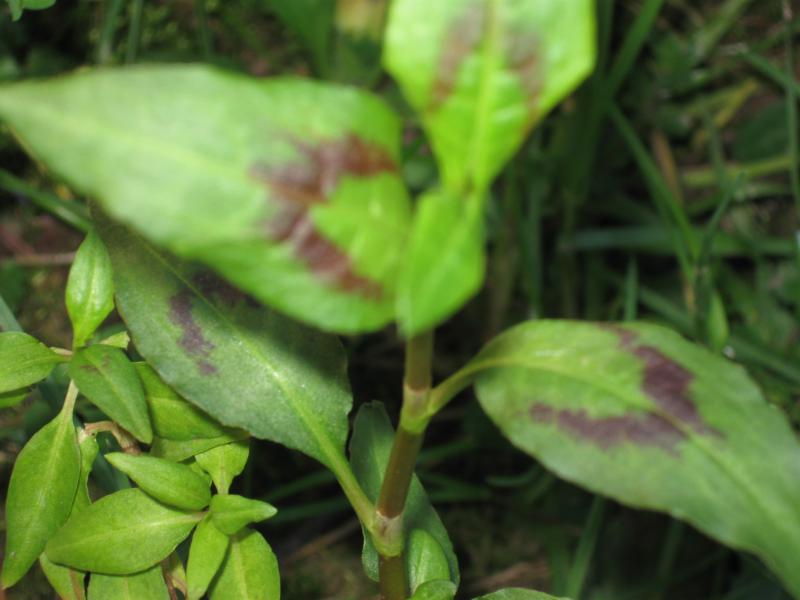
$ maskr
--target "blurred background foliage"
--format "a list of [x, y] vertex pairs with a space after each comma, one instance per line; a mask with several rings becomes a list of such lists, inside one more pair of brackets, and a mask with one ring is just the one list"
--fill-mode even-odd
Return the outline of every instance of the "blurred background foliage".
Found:
[[[488, 215], [490, 248], [487, 282], [480, 294], [438, 333], [436, 372], [451, 373], [498, 331], [523, 319], [564, 317], [595, 320], [644, 319], [663, 323], [747, 366], [775, 406], [800, 423], [800, 129], [798, 125], [800, 6], [795, 0], [598, 0], [600, 60], [594, 76], [539, 127], [494, 187]], [[627, 509], [558, 480], [503, 441], [470, 397], [462, 397], [433, 422], [418, 471], [450, 531], [461, 560], [464, 598], [502, 586], [529, 586], [588, 600], [682, 599], [767, 600], [788, 597], [757, 560], [725, 548], [669, 517]], [[92, 65], [202, 61], [261, 77], [285, 74], [318, 77], [370, 87], [408, 117], [404, 150], [406, 180], [417, 191], [436, 183], [435, 166], [426, 142], [400, 95], [379, 65], [383, 2], [371, 0], [269, 0], [61, 0], [48, 10], [27, 12], [14, 23], [6, 6], [0, 7], [0, 81], [48, 76]], [[68, 346], [70, 332], [62, 297], [68, 268], [87, 222], [83, 202], [26, 157], [6, 131], [0, 134], [0, 319], [17, 319], [24, 329], [55, 346]], [[243, 493], [273, 502], [281, 511], [268, 525], [284, 578], [284, 596], [289, 599], [365, 599], [376, 593], [360, 569], [360, 530], [330, 475], [310, 460], [272, 444], [258, 443], [241, 484]], [[403, 350], [394, 330], [346, 340], [356, 402], [381, 399], [398, 408]], [[45, 390], [16, 408], [0, 411], [0, 472], [5, 483], [22, 442], [53, 413], [59, 399]], [[9, 598], [50, 598], [46, 583], [34, 572]], [[97, 493], [113, 488], [112, 471], [98, 468]], [[112, 317], [107, 331], [121, 328]]]

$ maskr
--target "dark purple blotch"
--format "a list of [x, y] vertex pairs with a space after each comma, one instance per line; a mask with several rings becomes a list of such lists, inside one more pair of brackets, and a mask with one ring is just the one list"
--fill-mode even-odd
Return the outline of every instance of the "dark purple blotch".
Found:
[[192, 296], [188, 290], [183, 290], [170, 298], [168, 317], [170, 321], [181, 329], [181, 336], [178, 341], [178, 345], [188, 354], [194, 358], [201, 373], [205, 375], [210, 375], [217, 372], [217, 368], [207, 360], [215, 346], [212, 342], [206, 339], [202, 330], [195, 320], [192, 311]]

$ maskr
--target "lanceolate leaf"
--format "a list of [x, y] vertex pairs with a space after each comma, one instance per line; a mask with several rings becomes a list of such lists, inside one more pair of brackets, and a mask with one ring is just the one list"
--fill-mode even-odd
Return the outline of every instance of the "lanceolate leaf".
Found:
[[280, 600], [280, 579], [277, 560], [269, 545], [258, 532], [246, 529], [230, 539], [230, 545], [221, 569], [211, 586], [209, 595], [212, 600], [226, 600], [234, 598], [238, 600]]
[[39, 564], [46, 578], [61, 600], [85, 600], [85, 578], [86, 574], [54, 563], [47, 558], [46, 554], [42, 553], [39, 558]]
[[408, 100], [421, 115], [441, 168], [446, 187], [455, 190], [484, 190], [518, 147], [529, 130], [592, 70], [595, 54], [593, 0], [414, 0], [393, 0], [390, 8], [383, 63], [401, 86]]
[[66, 305], [73, 328], [73, 347], [82, 347], [113, 309], [113, 278], [110, 259], [103, 243], [95, 231], [90, 231], [78, 250], [70, 271], [66, 289]]
[[205, 508], [211, 500], [210, 483], [186, 465], [151, 456], [133, 455], [117, 452], [104, 455], [113, 466], [127, 475], [144, 491], [155, 499], [168, 505], [189, 510], [199, 510]]
[[0, 393], [16, 391], [33, 384], [47, 377], [57, 363], [66, 360], [51, 350], [31, 336], [20, 332], [5, 332], [0, 334]]
[[243, 471], [249, 457], [249, 440], [242, 440], [216, 447], [200, 454], [196, 455], [197, 462], [211, 477], [219, 494], [227, 494], [233, 479]]
[[477, 374], [477, 394], [484, 409], [513, 443], [538, 459], [561, 476], [630, 505], [669, 512], [731, 546], [757, 553], [782, 579], [793, 594], [800, 594], [800, 571], [796, 569], [800, 543], [800, 445], [783, 415], [765, 402], [759, 390], [742, 369], [662, 327], [644, 324], [608, 325], [562, 321], [544, 321], [521, 324], [490, 343], [461, 374]]
[[163, 575], [163, 571], [159, 564], [145, 571], [130, 575], [105, 575], [97, 573], [92, 574], [90, 579], [88, 600], [169, 600], [170, 596]]
[[153, 435], [142, 385], [132, 364], [120, 349], [100, 344], [76, 351], [69, 365], [69, 373], [81, 392], [112, 419], [141, 441], [151, 443]]
[[186, 538], [196, 523], [201, 520], [202, 515], [168, 507], [151, 498], [139, 489], [131, 488], [105, 496], [87, 508], [73, 515], [69, 520], [48, 543], [46, 549], [48, 558], [54, 562], [82, 570], [108, 574], [123, 575], [135, 573], [151, 567], [168, 556], [182, 540]]
[[173, 440], [192, 440], [198, 438], [209, 438], [218, 437], [226, 434], [226, 429], [206, 414], [182, 398], [167, 385], [149, 365], [140, 362], [133, 363], [142, 382], [152, 422], [154, 433], [159, 436]]
[[450, 575], [450, 569], [447, 555], [439, 542], [429, 533], [423, 529], [414, 529], [408, 537], [408, 547], [406, 552], [407, 574], [407, 579], [412, 594], [416, 592], [420, 586], [430, 581], [443, 580], [449, 581]]
[[47, 542], [67, 519], [73, 506], [80, 475], [80, 454], [71, 411], [64, 411], [40, 430], [28, 441], [15, 462], [8, 488], [6, 503], [6, 546], [0, 581], [3, 587], [11, 587], [23, 576], [43, 551]]
[[126, 69], [85, 71], [55, 80], [14, 84], [0, 90], [0, 116], [39, 159], [79, 190], [98, 200], [109, 213], [180, 255], [204, 261], [258, 299], [286, 313], [324, 329], [351, 332], [380, 328], [393, 318], [394, 281], [411, 208], [398, 171], [400, 121], [377, 97], [355, 89], [301, 79], [258, 80], [202, 66], [145, 66]]
[[193, 535], [188, 557], [187, 575], [188, 600], [199, 600], [205, 593], [220, 567], [225, 557], [229, 541], [228, 536], [218, 530], [208, 514], [198, 525]]
[[227, 535], [233, 535], [250, 523], [256, 523], [270, 518], [276, 514], [277, 510], [268, 503], [235, 495], [214, 495], [211, 501], [210, 512], [213, 523], [219, 530]]
[[151, 456], [162, 458], [173, 461], [179, 462], [195, 456], [210, 449], [242, 439], [247, 436], [246, 432], [239, 430], [229, 430], [229, 433], [213, 438], [200, 438], [192, 440], [181, 440], [177, 441], [159, 437], [155, 437], [151, 446], [150, 451]]
[[[352, 438], [350, 443], [351, 463], [356, 476], [367, 494], [373, 501], [377, 499], [393, 441], [394, 433], [389, 419], [381, 403], [370, 403], [362, 406], [355, 419]], [[409, 534], [415, 530], [425, 530], [440, 546], [449, 566], [449, 578], [457, 584], [459, 580], [458, 563], [446, 530], [439, 517], [429, 501], [419, 480], [414, 476], [409, 491], [408, 498], [404, 512], [404, 526]], [[371, 579], [378, 581], [378, 556], [369, 537], [365, 535], [365, 541], [362, 558], [365, 571]], [[417, 549], [406, 548], [406, 556], [416, 557], [421, 552]], [[414, 543], [414, 537], [407, 535], [406, 544]], [[416, 572], [416, 565], [407, 570]], [[430, 540], [425, 538], [421, 540], [427, 544]]]
[[482, 202], [476, 196], [466, 202], [458, 196], [444, 192], [431, 192], [420, 198], [398, 284], [397, 317], [400, 326], [406, 335], [413, 335], [432, 328], [451, 315], [481, 287], [484, 275], [484, 246]]
[[172, 388], [225, 425], [242, 428], [257, 437], [271, 440], [302, 451], [330, 467], [344, 461], [343, 450], [348, 428], [347, 415], [352, 404], [345, 373], [346, 368], [344, 351], [336, 338], [304, 327], [258, 305], [213, 275], [175, 260], [161, 253], [120, 227], [105, 224], [100, 229], [110, 251], [115, 272], [118, 308], [127, 324], [138, 350]]

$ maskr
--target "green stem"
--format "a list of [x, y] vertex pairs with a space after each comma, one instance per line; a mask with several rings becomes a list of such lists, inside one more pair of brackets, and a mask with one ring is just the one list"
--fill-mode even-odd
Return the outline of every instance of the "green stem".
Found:
[[426, 407], [432, 381], [431, 368], [433, 352], [433, 335], [429, 332], [412, 337], [407, 341], [405, 368], [403, 402], [400, 423], [395, 436], [389, 460], [383, 480], [376, 509], [376, 546], [380, 555], [379, 574], [382, 600], [404, 600], [408, 596], [403, 555], [403, 533], [402, 518], [410, 484], [426, 427], [429, 419], [426, 415]]

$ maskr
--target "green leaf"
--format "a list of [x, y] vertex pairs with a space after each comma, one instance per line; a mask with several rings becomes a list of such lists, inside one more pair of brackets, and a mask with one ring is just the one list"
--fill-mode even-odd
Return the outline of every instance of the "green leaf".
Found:
[[268, 503], [235, 495], [216, 495], [211, 499], [210, 512], [213, 523], [220, 531], [227, 535], [234, 535], [247, 525], [251, 523], [256, 523], [271, 518], [277, 513], [277, 509]]
[[795, 565], [800, 552], [800, 444], [782, 413], [766, 403], [755, 384], [740, 367], [691, 343], [666, 328], [644, 324], [607, 325], [564, 321], [543, 321], [520, 324], [492, 341], [461, 374], [477, 374], [476, 391], [483, 408], [512, 442], [564, 478], [632, 506], [665, 511], [688, 522], [727, 545], [757, 553], [794, 594], [800, 594], [800, 574]]
[[473, 599], [476, 600], [560, 600], [555, 597], [541, 592], [519, 588], [509, 588], [501, 590]]
[[12, 84], [0, 89], [0, 115], [29, 150], [76, 189], [97, 200], [111, 215], [179, 255], [204, 262], [259, 300], [287, 314], [327, 330], [354, 332], [378, 329], [393, 319], [396, 272], [410, 217], [410, 202], [399, 174], [400, 120], [380, 99], [358, 89], [294, 78], [261, 80], [197, 65], [193, 66], [140, 66], [124, 69], [85, 70], [54, 80]]
[[73, 507], [73, 512], [85, 508], [91, 504], [91, 498], [89, 493], [88, 482], [94, 462], [99, 452], [99, 446], [95, 436], [87, 435], [80, 428], [77, 432], [77, 437], [80, 454], [80, 470], [79, 483]]
[[21, 17], [23, 9], [34, 10], [39, 10], [48, 8], [54, 5], [56, 0], [8, 0], [13, 20], [16, 21]]
[[333, 24], [333, 10], [336, 4], [327, 0], [266, 0], [266, 5], [276, 14], [286, 27], [294, 32], [310, 52], [317, 70], [324, 74], [327, 69], [328, 57], [330, 53], [330, 41]]
[[246, 529], [232, 537], [221, 569], [211, 586], [209, 595], [211, 600], [226, 600], [234, 598], [238, 600], [280, 600], [280, 578], [277, 560], [266, 540], [256, 531]]
[[150, 455], [156, 457], [178, 462], [188, 459], [208, 450], [221, 445], [227, 444], [247, 436], [246, 432], [239, 430], [229, 430], [230, 433], [220, 436], [212, 438], [200, 438], [192, 440], [171, 440], [159, 437], [155, 437], [150, 448]]
[[57, 364], [65, 359], [31, 336], [20, 332], [2, 332], [0, 336], [0, 392], [17, 392], [21, 389], [36, 383], [46, 378]]
[[39, 564], [46, 578], [61, 600], [85, 600], [85, 573], [81, 572], [53, 563], [47, 558], [46, 554], [42, 553], [39, 558]]
[[433, 580], [420, 585], [412, 595], [410, 600], [453, 600], [457, 591], [457, 587], [451, 580]]
[[113, 276], [111, 264], [106, 248], [96, 232], [92, 229], [79, 247], [69, 273], [66, 289], [66, 306], [73, 328], [73, 348], [83, 347], [112, 310], [114, 306], [113, 295]]
[[344, 463], [343, 450], [348, 431], [347, 415], [352, 403], [346, 375], [346, 356], [337, 338], [307, 328], [253, 303], [215, 276], [160, 253], [122, 228], [106, 224], [99, 229], [111, 253], [116, 278], [117, 304], [139, 351], [173, 389], [225, 425], [244, 429], [256, 437], [271, 440], [302, 451], [330, 467]]
[[[365, 492], [373, 501], [377, 500], [391, 450], [394, 434], [391, 424], [382, 404], [375, 402], [362, 405], [355, 419], [350, 447], [352, 467]], [[446, 530], [439, 517], [428, 499], [418, 478], [413, 476], [404, 513], [404, 526], [407, 532], [423, 530], [437, 541], [447, 560], [449, 567], [448, 576], [456, 585], [459, 580], [458, 563]], [[369, 536], [365, 536], [362, 558], [365, 571], [371, 579], [378, 581], [378, 556]], [[406, 557], [417, 556], [421, 553], [410, 545], [420, 537], [406, 536]], [[407, 564], [407, 571], [416, 572], [418, 565]]]
[[197, 438], [213, 438], [226, 435], [226, 429], [205, 413], [182, 398], [164, 382], [150, 366], [140, 361], [133, 363], [142, 382], [152, 422], [154, 433], [158, 436], [172, 440], [183, 441], [193, 440]]
[[221, 567], [227, 551], [229, 540], [228, 536], [217, 529], [208, 514], [198, 525], [192, 537], [187, 568], [187, 578], [188, 600], [200, 600], [205, 593], [213, 579]]
[[408, 540], [408, 546], [406, 554], [407, 580], [412, 593], [415, 593], [422, 584], [437, 580], [450, 580], [450, 567], [447, 555], [439, 542], [430, 533], [422, 529], [411, 530]]
[[127, 475], [145, 492], [160, 502], [187, 510], [201, 510], [209, 504], [211, 497], [209, 482], [186, 465], [155, 457], [140, 455], [131, 455], [117, 452], [104, 455], [113, 466]]
[[162, 569], [159, 564], [145, 571], [130, 575], [108, 575], [93, 573], [90, 579], [88, 600], [169, 600], [170, 596], [163, 575]]
[[429, 192], [420, 198], [399, 280], [397, 300], [397, 319], [403, 332], [410, 336], [433, 328], [461, 307], [482, 285], [484, 274], [484, 245], [482, 204], [476, 199], [472, 199], [465, 205], [461, 198], [442, 192]]
[[7, 0], [11, 11], [12, 18], [15, 22], [22, 16], [23, 0]]
[[595, 59], [594, 0], [444, 0], [433, 3], [423, 0], [395, 0], [390, 6], [383, 63], [400, 85], [408, 101], [419, 112], [440, 166], [445, 187], [454, 191], [485, 190], [536, 123], [591, 72]]
[[69, 374], [81, 392], [113, 420], [123, 427], [139, 440], [145, 443], [151, 443], [153, 436], [147, 406], [141, 382], [132, 364], [120, 349], [104, 345], [96, 345], [77, 350], [69, 364]]
[[219, 494], [227, 494], [233, 479], [243, 471], [249, 456], [249, 440], [241, 440], [228, 444], [222, 445], [196, 455], [196, 461], [211, 477]]
[[47, 542], [69, 517], [76, 494], [80, 473], [80, 454], [72, 419], [72, 410], [65, 410], [36, 433], [22, 449], [13, 467], [6, 500], [6, 544], [0, 584], [7, 589], [21, 579], [43, 551]]
[[149, 568], [168, 556], [202, 518], [202, 514], [188, 512], [168, 507], [154, 500], [138, 488], [130, 488], [105, 496], [85, 509], [73, 515], [69, 520], [48, 543], [46, 549], [48, 558], [54, 562], [82, 570], [114, 575], [127, 575]]
[[26, 388], [19, 390], [14, 390], [0, 393], [0, 408], [10, 408], [18, 405], [26, 399], [30, 391]]

